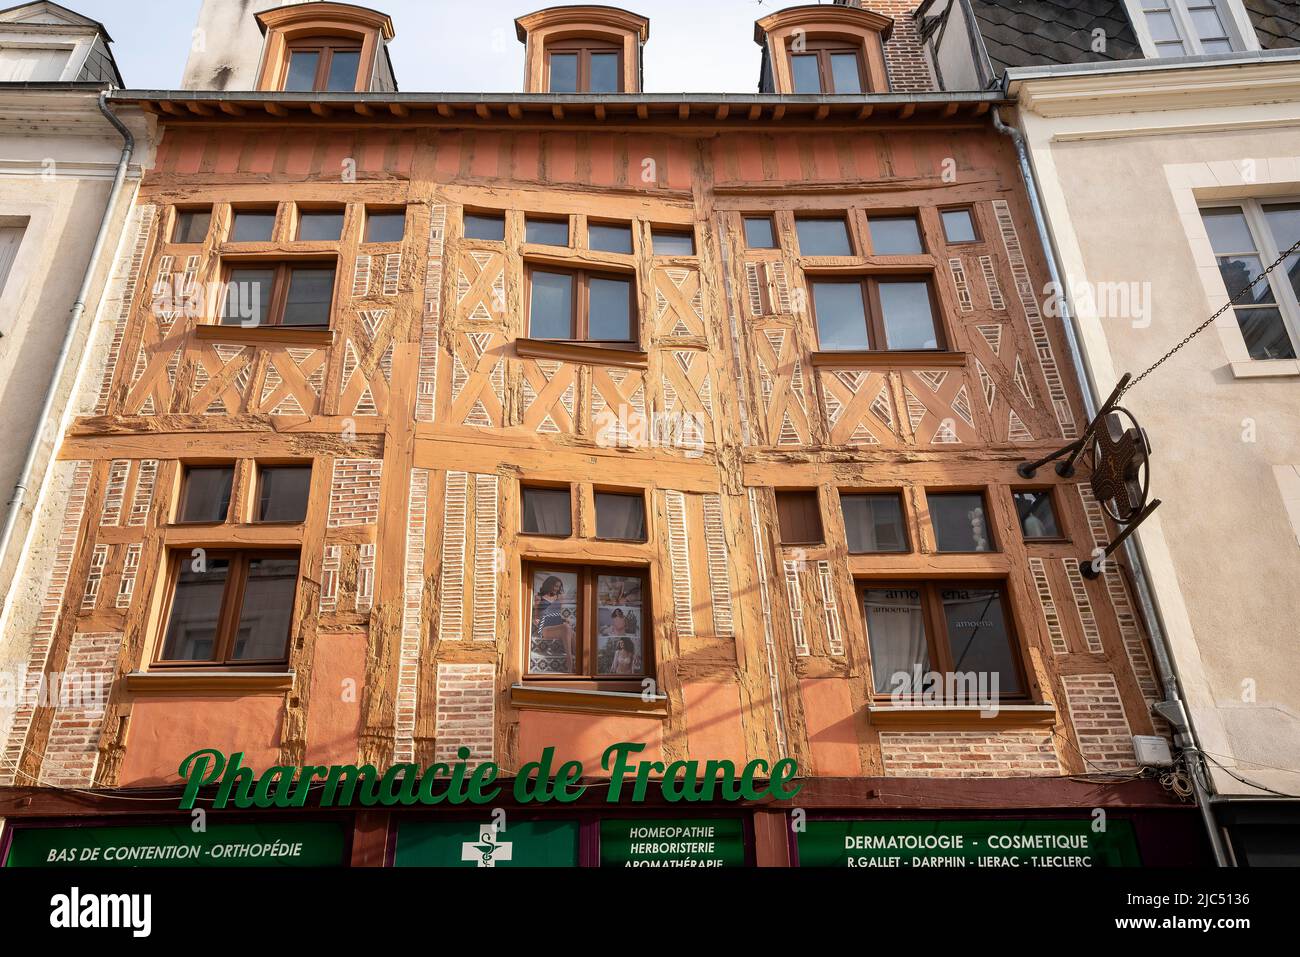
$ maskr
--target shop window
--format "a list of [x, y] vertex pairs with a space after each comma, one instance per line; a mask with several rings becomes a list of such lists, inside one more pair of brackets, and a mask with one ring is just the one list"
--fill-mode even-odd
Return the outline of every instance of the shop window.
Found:
[[853, 248], [846, 220], [842, 217], [796, 217], [796, 233], [798, 238], [801, 256], [853, 256]]
[[186, 524], [195, 523], [211, 524], [227, 522], [232, 494], [234, 471], [233, 466], [193, 466], [185, 469], [183, 479], [180, 503], [177, 514], [177, 521]]
[[289, 45], [288, 60], [283, 88], [284, 92], [352, 92], [358, 88], [358, 73], [361, 61], [361, 47], [358, 41], [348, 38], [321, 37], [294, 41]]
[[344, 217], [343, 209], [313, 210], [300, 210], [299, 215], [297, 240], [303, 242], [335, 242], [341, 239]]
[[841, 494], [840, 498], [846, 533], [849, 554], [905, 553], [910, 550], [901, 498], [897, 493], [884, 494]]
[[569, 224], [567, 219], [551, 219], [528, 217], [526, 222], [525, 241], [531, 244], [565, 247], [569, 246]]
[[399, 243], [404, 239], [406, 217], [405, 210], [367, 209], [366, 226], [365, 243]]
[[1054, 508], [1052, 492], [1045, 490], [1020, 490], [1012, 493], [1018, 516], [1023, 538], [1027, 541], [1042, 540], [1046, 541], [1059, 540], [1063, 538]]
[[772, 216], [745, 216], [744, 221], [744, 227], [746, 246], [751, 249], [772, 249], [777, 247]]
[[165, 632], [154, 665], [158, 667], [176, 666], [259, 667], [286, 663], [299, 569], [299, 555], [293, 552], [209, 551], [197, 559], [187, 550], [173, 556]]
[[549, 43], [547, 49], [548, 91], [552, 93], [622, 93], [622, 49], [620, 44], [594, 39], [571, 39]]
[[521, 491], [522, 533], [549, 537], [568, 538], [572, 533], [572, 516], [571, 493], [569, 488], [523, 486]]
[[208, 234], [212, 214], [210, 208], [198, 209], [178, 210], [173, 231], [172, 242], [177, 244], [192, 245], [198, 245], [205, 242]]
[[805, 40], [801, 43], [792, 41], [790, 48], [791, 71], [795, 93], [812, 94], [858, 94], [867, 91], [867, 80], [860, 50], [838, 40]]
[[1201, 213], [1228, 297], [1241, 297], [1232, 308], [1251, 360], [1294, 359], [1297, 355], [1295, 343], [1300, 339], [1300, 254], [1294, 254], [1247, 293], [1246, 288], [1260, 276], [1265, 266], [1275, 261], [1300, 238], [1300, 202], [1270, 203], [1251, 200], [1244, 202], [1202, 209]]
[[631, 255], [633, 251], [632, 232], [630, 224], [606, 223], [590, 223], [588, 229], [588, 245], [591, 250]]
[[824, 351], [867, 350], [937, 350], [943, 347], [935, 319], [935, 312], [930, 284], [925, 279], [873, 277], [854, 279], [820, 279], [812, 281], [812, 304], [820, 349]]
[[235, 210], [230, 240], [235, 243], [268, 242], [272, 241], [277, 212], [273, 210]]
[[[910, 697], [926, 691], [929, 684], [935, 692], [965, 688], [978, 697], [1024, 698], [1026, 686], [1005, 587], [999, 582], [916, 582], [867, 583], [860, 587], [876, 694]], [[955, 679], [931, 683], [924, 676], [933, 673]]]
[[969, 207], [941, 210], [941, 218], [947, 244], [952, 245], [974, 243], [979, 241], [979, 237], [976, 227], [973, 212]]
[[529, 338], [578, 342], [613, 348], [631, 349], [635, 347], [636, 333], [633, 326], [633, 282], [630, 276], [610, 273], [531, 267], [527, 270], [529, 293]]
[[644, 496], [639, 493], [621, 493], [597, 491], [594, 496], [596, 515], [596, 537], [605, 540], [644, 542], [647, 538], [645, 506]]
[[653, 673], [647, 577], [643, 569], [532, 563], [525, 566], [531, 606], [528, 625], [526, 675], [531, 678], [560, 678], [634, 682], [638, 688], [640, 679]]
[[465, 238], [469, 239], [504, 242], [505, 234], [505, 225], [504, 214], [498, 213], [466, 213], [464, 217]]
[[994, 551], [984, 497], [981, 493], [956, 492], [952, 493], [927, 493], [927, 502], [938, 551], [949, 553], [978, 553]]
[[221, 312], [223, 325], [274, 326], [323, 329], [329, 328], [336, 271], [334, 265], [282, 263], [231, 266], [227, 272], [224, 304]]
[[653, 254], [657, 256], [695, 256], [695, 244], [693, 231], [685, 230], [654, 228], [652, 232]]
[[264, 466], [259, 468], [257, 478], [256, 521], [264, 523], [302, 523], [306, 517], [312, 470], [310, 466]]
[[788, 491], [777, 491], [775, 497], [782, 545], [798, 545], [819, 544], [824, 542], [824, 536], [818, 494], [815, 490], [792, 490]]
[[869, 218], [869, 225], [873, 255], [915, 255], [925, 253], [916, 216], [879, 216]]

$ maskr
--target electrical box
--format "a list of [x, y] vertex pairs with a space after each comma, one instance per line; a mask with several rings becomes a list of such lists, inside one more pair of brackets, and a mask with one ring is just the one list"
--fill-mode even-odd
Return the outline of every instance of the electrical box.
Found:
[[1158, 736], [1135, 735], [1132, 739], [1138, 765], [1146, 767], [1168, 767], [1173, 765], [1173, 759], [1168, 742], [1164, 737]]

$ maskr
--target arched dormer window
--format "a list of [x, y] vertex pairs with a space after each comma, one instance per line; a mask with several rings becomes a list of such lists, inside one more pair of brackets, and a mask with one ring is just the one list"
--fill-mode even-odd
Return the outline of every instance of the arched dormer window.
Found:
[[519, 39], [526, 44], [525, 67], [525, 92], [589, 94], [640, 92], [641, 86], [641, 49], [648, 37], [649, 20], [619, 8], [590, 5], [572, 5], [545, 9], [520, 18], [515, 22]]
[[765, 49], [761, 87], [764, 92], [808, 94], [853, 94], [887, 92], [889, 88], [883, 45], [892, 30], [892, 18], [855, 6], [804, 5], [781, 10], [758, 21], [755, 26], [755, 41]]
[[394, 85], [385, 47], [394, 35], [393, 24], [387, 15], [360, 6], [330, 2], [295, 3], [261, 13], [256, 16], [266, 38], [258, 85], [259, 90], [293, 92], [366, 92], [376, 89], [392, 89]]

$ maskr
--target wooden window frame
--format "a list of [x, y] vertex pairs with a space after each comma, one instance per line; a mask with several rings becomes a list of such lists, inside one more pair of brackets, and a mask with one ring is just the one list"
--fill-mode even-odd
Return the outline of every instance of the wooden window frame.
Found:
[[[699, 256], [699, 244], [695, 229], [689, 226], [673, 225], [651, 226], [651, 252], [653, 257], [664, 258], [687, 258]], [[691, 253], [661, 253], [656, 250], [656, 241], [659, 236], [668, 237], [689, 238], [691, 246]]]
[[[290, 614], [291, 627], [285, 636], [284, 655], [278, 658], [249, 660], [231, 658], [234, 647], [248, 579], [249, 564], [254, 560], [295, 558], [298, 562], [298, 583], [302, 575], [302, 550], [273, 548], [216, 548], [207, 550], [205, 560], [228, 559], [230, 564], [222, 596], [213, 658], [209, 660], [168, 660], [161, 657], [167, 644], [169, 624], [183, 563], [192, 560], [188, 550], [178, 549], [170, 555], [166, 581], [166, 599], [162, 608], [160, 632], [150, 670], [203, 670], [246, 671], [287, 666], [293, 632], [293, 613], [296, 609], [298, 587], [295, 583], [295, 605]], [[237, 595], [238, 601], [231, 600]]]
[[[593, 219], [589, 218], [587, 222], [586, 246], [589, 250], [606, 255], [623, 256], [634, 256], [636, 251], [636, 233], [632, 221], [622, 220], [613, 220]], [[627, 229], [629, 252], [624, 252], [602, 249], [591, 244], [591, 227], [603, 227], [623, 229]]]
[[[648, 504], [645, 490], [608, 487], [597, 485], [592, 488], [593, 518], [593, 539], [597, 541], [633, 544], [644, 544], [650, 541], [650, 524]], [[616, 496], [639, 499], [641, 504], [644, 534], [642, 538], [618, 538], [602, 537], [598, 535], [599, 523], [599, 507], [598, 498], [602, 495]]]
[[[544, 247], [548, 249], [568, 249], [574, 246], [574, 230], [568, 216], [526, 214], [524, 224], [524, 241], [528, 244]], [[566, 243], [560, 244], [540, 243], [527, 238], [528, 230], [531, 224], [544, 224], [564, 227], [566, 234]]]
[[[640, 350], [639, 325], [639, 311], [637, 307], [637, 282], [634, 274], [615, 270], [575, 268], [544, 263], [527, 263], [525, 270], [527, 290], [527, 337], [532, 339], [532, 308], [533, 274], [537, 272], [568, 275], [573, 278], [573, 294], [571, 298], [570, 337], [566, 339], [536, 338], [537, 342], [563, 342], [581, 344], [589, 347], [628, 351]], [[627, 340], [593, 340], [589, 338], [590, 321], [589, 283], [592, 278], [617, 280], [628, 283], [629, 297], [629, 332], [634, 338]]]
[[[655, 676], [656, 670], [649, 569], [639, 565], [586, 564], [530, 558], [522, 564], [522, 586], [525, 613], [520, 616], [524, 627], [522, 678], [526, 683], [536, 686], [564, 686], [579, 682], [583, 688], [594, 690], [639, 691], [644, 680]], [[575, 656], [576, 671], [568, 674], [533, 674], [530, 670], [534, 575], [535, 571], [574, 573], [578, 574], [580, 594], [579, 617], [581, 621]], [[598, 661], [596, 590], [596, 579], [602, 575], [639, 578], [641, 583], [641, 636], [644, 673], [636, 676], [601, 675], [585, 667], [587, 660]]]
[[[838, 494], [841, 520], [845, 528], [845, 542], [846, 554], [851, 557], [872, 556], [899, 556], [915, 554], [917, 550], [905, 494], [902, 489], [838, 489]], [[848, 540], [848, 522], [844, 515], [843, 501], [847, 498], [869, 498], [871, 497], [892, 497], [898, 502], [903, 538], [903, 546], [902, 550], [882, 551], [866, 551], [858, 552], [850, 550]]]
[[[179, 206], [175, 208], [170, 234], [170, 241], [173, 245], [196, 246], [202, 246], [211, 234], [212, 226], [215, 216], [215, 211], [213, 205]], [[183, 242], [178, 237], [182, 218], [187, 215], [204, 214], [208, 214], [209, 222], [203, 238], [196, 242]]]
[[[938, 208], [939, 224], [943, 234], [946, 246], [971, 246], [984, 243], [984, 239], [979, 220], [973, 205], [957, 205]], [[969, 240], [952, 240], [948, 235], [947, 227], [943, 217], [947, 213], [965, 211], [969, 218], [974, 238]]]
[[[751, 250], [776, 251], [781, 249], [780, 237], [775, 220], [775, 216], [771, 213], [741, 213], [742, 236], [745, 242], [745, 248]], [[749, 245], [748, 224], [749, 220], [766, 220], [769, 225], [772, 238], [772, 246], [753, 246]]]
[[[311, 479], [314, 473], [314, 465], [312, 461], [301, 462], [287, 461], [254, 461], [252, 470], [249, 499], [249, 524], [261, 527], [277, 527], [294, 528], [304, 525], [310, 515], [311, 493]], [[299, 521], [263, 520], [258, 517], [261, 503], [261, 492], [264, 472], [277, 469], [299, 469], [308, 471], [308, 481], [303, 510], [305, 516]]]
[[[232, 461], [227, 463], [218, 462], [214, 463], [207, 462], [181, 463], [180, 488], [176, 503], [172, 525], [190, 528], [219, 526], [229, 523], [235, 506], [237, 485], [239, 480], [239, 462]], [[187, 521], [183, 519], [188, 491], [189, 476], [192, 470], [212, 470], [215, 469], [229, 469], [231, 473], [230, 489], [226, 515], [219, 519], [208, 521]]]
[[328, 92], [328, 80], [334, 57], [337, 53], [356, 53], [358, 57], [357, 73], [349, 90], [331, 92], [352, 92], [357, 90], [364, 61], [364, 43], [361, 37], [323, 35], [291, 40], [286, 44], [283, 71], [279, 87], [279, 92], [285, 92], [292, 66], [292, 58], [297, 53], [314, 52], [318, 54], [317, 70], [311, 91], [294, 91], [318, 93]]
[[[818, 546], [826, 544], [826, 525], [822, 507], [822, 497], [818, 488], [786, 488], [774, 490], [774, 504], [777, 517], [777, 529], [779, 543], [783, 546], [797, 547], [812, 546]], [[820, 538], [803, 540], [787, 540], [781, 519], [781, 508], [780, 504], [782, 495], [791, 495], [812, 496], [816, 504], [816, 510], [820, 534]]]
[[[367, 205], [364, 209], [364, 218], [361, 241], [361, 245], [391, 245], [403, 243], [406, 237], [407, 206], [399, 206]], [[370, 235], [370, 225], [373, 217], [400, 217], [403, 221], [402, 235], [398, 239], [392, 240], [371, 240]]]
[[[522, 481], [519, 487], [519, 535], [528, 538], [537, 538], [561, 541], [573, 538], [577, 524], [574, 520], [574, 488], [571, 484]], [[524, 499], [525, 493], [532, 490], [551, 491], [563, 491], [567, 493], [569, 501], [569, 533], [562, 535], [528, 531], [524, 529]]]
[[[297, 204], [294, 217], [292, 242], [297, 243], [322, 244], [331, 244], [336, 245], [342, 242], [347, 225], [347, 206], [342, 204], [313, 204], [309, 205]], [[301, 235], [304, 219], [314, 215], [325, 215], [336, 216], [340, 218], [339, 235], [333, 239], [302, 239]]]
[[[872, 257], [923, 257], [930, 254], [929, 246], [918, 210], [909, 209], [895, 212], [880, 210], [868, 211], [865, 216], [866, 237], [870, 247]], [[916, 230], [916, 235], [920, 251], [912, 253], [886, 253], [878, 251], [876, 240], [872, 230], [872, 222], [887, 220], [911, 220]]]
[[553, 54], [577, 54], [576, 90], [570, 95], [591, 94], [591, 54], [615, 54], [617, 58], [618, 89], [614, 91], [602, 91], [594, 95], [625, 92], [623, 53], [623, 45], [607, 39], [584, 37], [574, 37], [554, 40], [545, 44], [545, 68], [546, 92], [552, 93], [552, 67], [551, 62]]
[[[925, 489], [926, 513], [929, 518], [930, 528], [936, 555], [990, 555], [1003, 553], [1003, 549], [994, 528], [988, 490], [984, 488], [956, 488]], [[960, 495], [976, 496], [981, 499], [990, 548], [984, 551], [960, 551], [944, 550], [939, 545], [934, 513], [930, 506], [930, 499]]]
[[837, 38], [806, 38], [803, 50], [795, 50], [793, 37], [787, 44], [791, 82], [791, 93], [795, 93], [795, 75], [794, 60], [795, 56], [815, 56], [817, 60], [820, 90], [815, 93], [800, 93], [796, 95], [833, 95], [837, 93], [834, 87], [834, 76], [831, 57], [839, 54], [854, 55], [857, 64], [860, 92], [851, 91], [846, 95], [860, 95], [874, 92], [868, 75], [863, 49], [851, 41]]
[[[859, 244], [854, 234], [854, 229], [847, 212], [829, 212], [824, 214], [819, 213], [801, 214], [794, 215], [794, 231], [795, 239], [799, 246], [799, 255], [800, 259], [817, 258], [841, 259], [858, 256]], [[803, 245], [799, 235], [799, 223], [814, 221], [838, 221], [843, 225], [849, 249], [848, 253], [840, 254], [809, 253], [803, 249]]]
[[[1020, 690], [1016, 695], [999, 692], [998, 700], [1006, 702], [1024, 702], [1032, 700], [1025, 662], [1025, 655], [1007, 581], [999, 579], [940, 579], [892, 578], [886, 580], [858, 579], [855, 583], [857, 606], [868, 641], [868, 655], [870, 659], [870, 639], [865, 604], [865, 591], [872, 589], [918, 589], [921, 593], [922, 612], [930, 661], [929, 671], [945, 675], [954, 673], [954, 664], [941, 593], [942, 589], [963, 588], [996, 589], [1002, 603], [1003, 618], [1008, 630], [1007, 637]], [[875, 700], [892, 700], [893, 694], [876, 691], [875, 661], [871, 660], [872, 670], [869, 692]]]
[[[254, 328], [266, 328], [316, 330], [332, 328], [338, 287], [338, 260], [315, 260], [281, 259], [261, 261], [255, 260], [224, 261], [222, 268], [223, 284], [222, 298], [216, 311], [216, 325], [239, 328], [238, 324], [229, 324], [222, 321], [225, 316], [226, 302], [234, 271], [244, 269], [273, 269], [275, 273], [272, 283], [272, 295], [269, 309], [264, 310], [263, 320]], [[293, 270], [332, 268], [335, 275], [327, 322], [322, 325], [295, 324], [286, 326], [282, 322], [287, 304]]]
[[[877, 353], [904, 352], [944, 353], [949, 351], [948, 339], [933, 278], [930, 274], [910, 274], [860, 275], [847, 277], [814, 272], [807, 274], [809, 308], [818, 342], [818, 351], [834, 352], [855, 350], [822, 350], [820, 344], [820, 330], [814, 286], [824, 284], [858, 284], [862, 291], [867, 331], [867, 351]], [[933, 350], [889, 349], [883, 313], [878, 290], [879, 284], [890, 282], [922, 282], [926, 284], [933, 326], [937, 345]]]
[[[1056, 489], [1052, 486], [1012, 486], [1010, 490], [1012, 510], [1016, 518], [1022, 541], [1028, 544], [1056, 544], [1067, 543], [1071, 540], [1066, 531], [1062, 511], [1059, 507], [1059, 499]], [[1034, 537], [1026, 536], [1016, 501], [1016, 495], [1024, 493], [1047, 493], [1053, 517], [1058, 531], [1058, 536]]]

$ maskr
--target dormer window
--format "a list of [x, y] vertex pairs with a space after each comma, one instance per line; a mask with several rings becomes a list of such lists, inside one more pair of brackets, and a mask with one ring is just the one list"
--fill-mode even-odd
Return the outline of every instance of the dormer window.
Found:
[[887, 92], [889, 88], [883, 45], [892, 31], [893, 19], [856, 6], [838, 5], [803, 5], [780, 10], [758, 21], [755, 26], [755, 40], [764, 51], [760, 91], [766, 93], [816, 95], [852, 95]]
[[256, 18], [267, 37], [258, 82], [258, 90], [296, 93], [341, 93], [396, 89], [385, 46], [394, 36], [392, 21], [384, 14], [363, 7], [327, 1], [291, 4], [262, 12]]
[[519, 18], [516, 24], [519, 39], [526, 44], [525, 65], [525, 93], [610, 94], [640, 92], [641, 50], [648, 37], [648, 19], [614, 7], [590, 5], [572, 5], [548, 8]]

